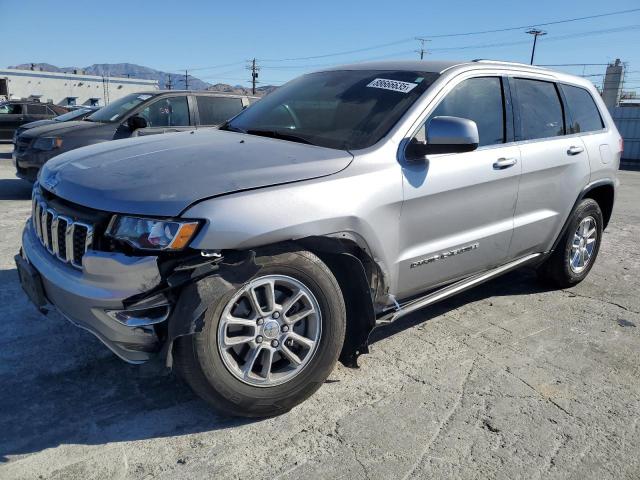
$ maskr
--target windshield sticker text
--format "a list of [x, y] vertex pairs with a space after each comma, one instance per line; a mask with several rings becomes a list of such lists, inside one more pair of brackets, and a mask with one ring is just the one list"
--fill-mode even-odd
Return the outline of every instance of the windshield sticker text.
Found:
[[367, 85], [367, 87], [376, 88], [394, 91], [402, 93], [407, 93], [417, 86], [417, 83], [412, 83], [394, 80], [380, 78], [376, 78]]

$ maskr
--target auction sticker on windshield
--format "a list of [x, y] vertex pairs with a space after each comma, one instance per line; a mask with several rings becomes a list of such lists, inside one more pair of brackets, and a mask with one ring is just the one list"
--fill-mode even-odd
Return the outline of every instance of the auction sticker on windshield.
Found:
[[403, 93], [407, 93], [417, 86], [417, 83], [412, 83], [395, 80], [379, 78], [376, 78], [367, 85], [367, 87], [384, 89], [398, 92]]

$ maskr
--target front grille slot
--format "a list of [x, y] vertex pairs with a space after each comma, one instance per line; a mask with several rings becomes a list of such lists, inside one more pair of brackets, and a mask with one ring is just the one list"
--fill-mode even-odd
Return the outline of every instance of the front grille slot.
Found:
[[69, 263], [76, 268], [82, 269], [82, 261], [85, 253], [91, 247], [93, 239], [93, 226], [64, 215], [60, 215], [57, 211], [50, 207], [38, 196], [34, 194], [32, 209], [32, 219], [35, 232], [44, 247], [53, 255], [63, 262]]
[[87, 247], [86, 243], [87, 239], [87, 228], [82, 225], [76, 225], [75, 232], [73, 238], [73, 263], [76, 264], [81, 265], [82, 259]]
[[66, 234], [67, 228], [69, 224], [69, 220], [64, 217], [58, 217], [57, 232], [57, 255], [61, 260], [66, 261], [67, 259]]

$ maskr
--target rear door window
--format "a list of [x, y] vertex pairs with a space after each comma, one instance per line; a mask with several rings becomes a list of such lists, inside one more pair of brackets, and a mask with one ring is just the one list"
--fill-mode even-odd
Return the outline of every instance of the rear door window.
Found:
[[46, 115], [47, 113], [47, 109], [45, 105], [31, 104], [30, 103], [27, 107], [27, 113], [31, 115]]
[[566, 85], [560, 85], [564, 94], [569, 112], [569, 118], [568, 133], [575, 133], [588, 132], [602, 130], [604, 127], [599, 111], [590, 93], [585, 89], [578, 87]]
[[220, 125], [234, 116], [243, 110], [242, 98], [227, 97], [197, 96], [196, 99], [200, 122], [201, 125]]
[[520, 140], [528, 140], [554, 137], [564, 135], [565, 130], [562, 106], [555, 84], [550, 82], [528, 79], [517, 78], [511, 80], [517, 93], [516, 101], [519, 108], [520, 120]]
[[163, 98], [150, 104], [138, 114], [147, 120], [148, 127], [166, 127], [189, 126], [190, 122], [188, 102], [186, 96], [173, 97]]

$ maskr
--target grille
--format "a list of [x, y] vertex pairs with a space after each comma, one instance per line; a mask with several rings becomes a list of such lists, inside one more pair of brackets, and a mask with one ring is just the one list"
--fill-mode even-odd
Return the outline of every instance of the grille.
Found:
[[69, 263], [76, 268], [82, 268], [82, 259], [87, 250], [91, 246], [93, 238], [93, 226], [82, 222], [76, 221], [73, 218], [58, 214], [55, 210], [51, 208], [41, 199], [34, 195], [32, 206], [32, 220], [36, 234], [45, 248], [53, 255], [65, 263]]

